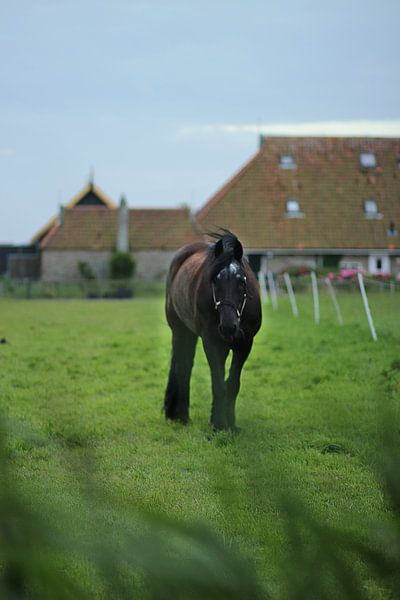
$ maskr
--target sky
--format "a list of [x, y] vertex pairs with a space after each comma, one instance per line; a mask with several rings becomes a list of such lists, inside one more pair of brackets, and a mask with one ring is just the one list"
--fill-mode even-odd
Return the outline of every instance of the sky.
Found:
[[260, 131], [266, 134], [396, 135], [400, 137], [400, 72], [398, 45], [400, 6], [399, 0], [331, 0], [327, 3], [320, 0], [219, 0], [196, 2], [189, 0], [0, 0], [0, 243], [24, 243], [85, 185], [93, 168], [95, 181], [116, 203], [123, 193], [131, 207], [189, 206], [195, 211], [257, 151]]

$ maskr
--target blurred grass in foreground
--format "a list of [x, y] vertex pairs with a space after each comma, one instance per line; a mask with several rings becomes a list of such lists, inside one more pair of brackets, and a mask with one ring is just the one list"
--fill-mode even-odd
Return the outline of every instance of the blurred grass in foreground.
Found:
[[[122, 511], [116, 506], [111, 520], [107, 509], [112, 501], [97, 484], [94, 465], [89, 462], [68, 466], [78, 474], [80, 487], [73, 490], [74, 502], [56, 507], [50, 502], [39, 501], [28, 485], [22, 482], [13, 465], [13, 444], [17, 440], [38, 445], [48, 442], [14, 421], [1, 421], [0, 458], [0, 597], [9, 600], [28, 598], [37, 599], [145, 598], [154, 599], [280, 599], [300, 600], [398, 598], [400, 587], [400, 484], [398, 415], [388, 410], [382, 428], [382, 452], [378, 462], [377, 473], [387, 500], [388, 519], [383, 523], [364, 523], [356, 535], [344, 523], [342, 528], [324, 524], [323, 520], [312, 513], [298, 494], [294, 494], [285, 483], [286, 474], [281, 473], [282, 485], [275, 493], [278, 513], [285, 527], [289, 551], [282, 565], [281, 586], [268, 590], [260, 588], [255, 569], [232, 549], [233, 542], [219, 539], [205, 524], [188, 524], [161, 514], [150, 513], [136, 500], [131, 512]], [[249, 488], [259, 495], [258, 502], [263, 503], [263, 489], [257, 490], [257, 482], [262, 480], [262, 469], [278, 468], [270, 464], [259, 464], [253, 461], [247, 472]], [[235, 512], [234, 494], [226, 495], [221, 485], [221, 500], [227, 512]], [[386, 373], [386, 385], [396, 394], [398, 370]], [[234, 444], [236, 439], [221, 433], [219, 443]], [[217, 470], [209, 474], [223, 482], [224, 473]], [[259, 531], [268, 527], [268, 522], [260, 516]], [[327, 448], [326, 452], [335, 452], [335, 448]]]

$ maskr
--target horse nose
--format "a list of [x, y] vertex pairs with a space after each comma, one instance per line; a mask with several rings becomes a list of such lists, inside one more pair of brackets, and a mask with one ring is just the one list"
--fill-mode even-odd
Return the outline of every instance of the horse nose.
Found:
[[221, 324], [219, 327], [219, 331], [221, 335], [223, 338], [228, 339], [235, 337], [237, 333], [238, 329], [237, 325], [232, 323], [233, 324]]

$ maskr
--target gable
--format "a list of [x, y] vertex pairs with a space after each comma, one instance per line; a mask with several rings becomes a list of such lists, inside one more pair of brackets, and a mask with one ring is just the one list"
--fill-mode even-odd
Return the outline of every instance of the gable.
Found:
[[[114, 203], [97, 185], [92, 182], [90, 182], [82, 188], [65, 206], [65, 208], [92, 206], [99, 206], [112, 208], [116, 206]], [[54, 225], [56, 225], [59, 219], [59, 215], [57, 214], [50, 219], [32, 238], [32, 243], [42, 242]]]
[[87, 193], [82, 196], [75, 205], [76, 207], [83, 206], [107, 206], [107, 205], [103, 199], [92, 189], [90, 189]]

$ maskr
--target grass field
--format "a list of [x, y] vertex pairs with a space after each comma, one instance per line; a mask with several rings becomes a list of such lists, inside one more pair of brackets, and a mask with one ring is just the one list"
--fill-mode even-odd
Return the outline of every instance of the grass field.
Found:
[[[201, 345], [198, 346], [191, 388], [191, 424], [185, 427], [165, 422], [161, 410], [168, 368], [170, 333], [164, 319], [162, 299], [136, 299], [132, 301], [0, 301], [0, 336], [8, 342], [0, 345], [0, 411], [7, 416], [23, 421], [34, 433], [26, 439], [12, 441], [12, 462], [19, 479], [26, 483], [39, 501], [57, 508], [66, 504], [75, 516], [84, 511], [73, 489], [93, 471], [97, 487], [110, 499], [103, 517], [112, 523], [116, 511], [125, 511], [138, 504], [188, 522], [203, 521], [231, 547], [250, 560], [263, 587], [278, 595], [282, 584], [281, 559], [287, 549], [287, 538], [276, 495], [283, 487], [295, 493], [322, 523], [360, 531], [367, 524], [386, 520], [391, 516], [374, 472], [381, 441], [382, 412], [389, 401], [397, 398], [400, 367], [400, 294], [371, 293], [370, 302], [380, 341], [372, 342], [359, 296], [344, 292], [339, 298], [344, 318], [344, 326], [336, 324], [334, 310], [326, 296], [321, 298], [321, 325], [314, 325], [311, 296], [299, 297], [299, 320], [293, 320], [287, 298], [280, 301], [279, 311], [265, 310], [263, 325], [243, 374], [237, 409], [237, 422], [243, 431], [236, 437], [227, 434], [209, 435], [210, 391], [209, 374]], [[372, 598], [387, 596], [366, 580]]]

